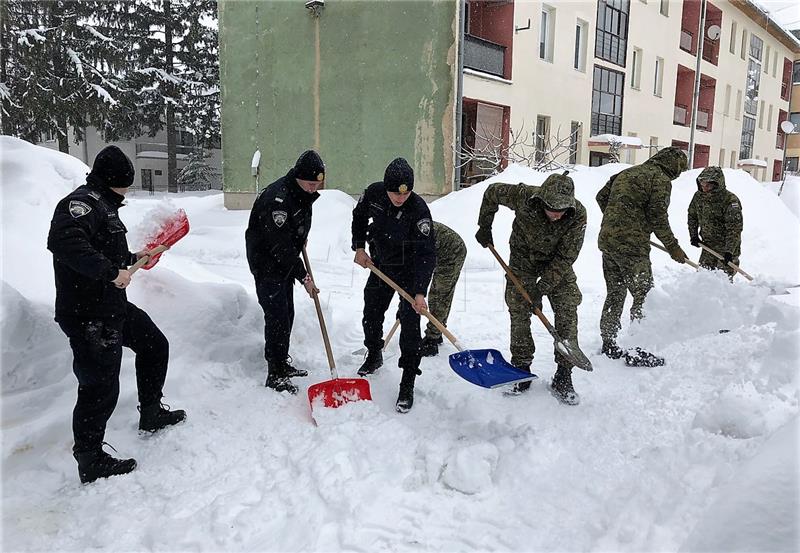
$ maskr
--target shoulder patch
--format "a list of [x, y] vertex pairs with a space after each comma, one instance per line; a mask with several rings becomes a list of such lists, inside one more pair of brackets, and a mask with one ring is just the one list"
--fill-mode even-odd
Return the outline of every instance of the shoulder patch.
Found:
[[272, 217], [274, 222], [276, 226], [280, 228], [285, 222], [287, 218], [287, 211], [282, 211], [276, 210], [272, 212]]
[[741, 209], [740, 205], [738, 202], [734, 202], [730, 204], [730, 208], [733, 209]]
[[424, 218], [417, 221], [417, 226], [420, 232], [425, 236], [429, 236], [431, 229], [431, 220], [428, 218]]
[[71, 200], [69, 204], [69, 211], [73, 218], [78, 218], [83, 216], [91, 212], [92, 208], [87, 204], [81, 201], [77, 200]]
[[94, 191], [90, 191], [88, 195], [96, 200], [100, 200], [100, 194]]

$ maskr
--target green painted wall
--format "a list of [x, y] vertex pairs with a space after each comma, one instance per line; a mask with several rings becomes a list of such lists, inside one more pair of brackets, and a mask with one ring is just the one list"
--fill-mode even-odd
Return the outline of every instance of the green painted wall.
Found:
[[[458, 5], [455, 0], [412, 0], [374, 1], [327, 0], [318, 20], [311, 16], [301, 0], [254, 1], [226, 0], [219, 1], [222, 104], [223, 169], [226, 203], [233, 207], [250, 207], [226, 199], [228, 195], [256, 192], [256, 183], [249, 170], [254, 150], [261, 149], [259, 189], [284, 174], [303, 150], [317, 146], [327, 165], [327, 187], [358, 194], [370, 182], [381, 179], [386, 165], [396, 156], [404, 156], [414, 165], [418, 193], [439, 194], [451, 190], [454, 122], [456, 44], [455, 27]], [[319, 36], [319, 63], [315, 37]]]

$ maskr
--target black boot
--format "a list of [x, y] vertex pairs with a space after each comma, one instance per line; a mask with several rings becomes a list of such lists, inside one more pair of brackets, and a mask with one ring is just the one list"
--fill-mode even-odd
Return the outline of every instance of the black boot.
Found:
[[159, 402], [148, 406], [142, 406], [138, 408], [140, 412], [139, 431], [155, 432], [169, 426], [177, 424], [186, 419], [186, 411], [180, 410], [171, 411], [168, 406]]
[[568, 405], [578, 405], [580, 402], [580, 396], [574, 389], [571, 378], [572, 372], [572, 368], [559, 365], [550, 385], [551, 394], [562, 403]]
[[619, 359], [625, 355], [625, 352], [613, 341], [605, 341], [604, 339], [602, 347], [602, 353], [608, 357], [612, 359]]
[[302, 369], [298, 369], [291, 365], [293, 361], [289, 355], [285, 361], [283, 369], [284, 369], [284, 374], [287, 378], [304, 377], [308, 377], [308, 372]]
[[396, 405], [397, 412], [402, 413], [407, 413], [413, 407], [414, 397], [414, 387], [416, 376], [422, 372], [418, 369], [414, 368], [415, 369], [404, 369], [400, 384], [399, 393]]
[[664, 358], [655, 355], [640, 348], [636, 347], [625, 352], [625, 361], [626, 365], [634, 367], [654, 367], [663, 366], [665, 362]]
[[[505, 391], [505, 395], [518, 395], [528, 391], [531, 386], [531, 381], [526, 381], [522, 382], [519, 382], [513, 385], [512, 388]], [[516, 368], [526, 372], [531, 373], [530, 365], [523, 365]]]
[[420, 355], [423, 357], [429, 357], [438, 355], [438, 346], [443, 343], [443, 339], [440, 335], [439, 339], [426, 336], [422, 340], [420, 346]]
[[77, 462], [80, 481], [84, 484], [93, 482], [100, 478], [106, 478], [110, 476], [126, 474], [131, 472], [136, 468], [137, 464], [134, 459], [118, 459], [113, 457], [100, 448], [95, 450], [80, 452], [74, 452], [73, 455]]
[[383, 364], [382, 350], [378, 349], [368, 351], [364, 362], [358, 370], [358, 375], [363, 377], [375, 373]]
[[297, 393], [299, 389], [292, 382], [285, 372], [286, 361], [272, 361], [268, 363], [268, 375], [265, 384], [265, 386], [279, 392], [288, 392], [293, 395]]

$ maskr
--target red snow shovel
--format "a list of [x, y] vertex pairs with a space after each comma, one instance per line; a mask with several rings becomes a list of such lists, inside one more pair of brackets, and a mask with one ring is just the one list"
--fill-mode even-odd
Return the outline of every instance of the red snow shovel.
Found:
[[[308, 390], [308, 396], [312, 411], [315, 405], [321, 402], [324, 407], [336, 408], [346, 403], [372, 399], [368, 380], [361, 378], [339, 378], [336, 368], [318, 294], [314, 293], [313, 297], [329, 365], [332, 379], [311, 385]], [[302, 252], [305, 265], [309, 274], [313, 280], [309, 259], [304, 245]]]
[[[157, 232], [146, 239], [146, 245], [145, 250], [149, 251], [158, 246], [163, 245], [169, 248], [189, 232], [189, 222], [184, 209], [180, 209], [162, 221]], [[161, 252], [151, 255], [149, 261], [146, 262], [142, 268], [149, 271], [158, 261], [163, 250]]]

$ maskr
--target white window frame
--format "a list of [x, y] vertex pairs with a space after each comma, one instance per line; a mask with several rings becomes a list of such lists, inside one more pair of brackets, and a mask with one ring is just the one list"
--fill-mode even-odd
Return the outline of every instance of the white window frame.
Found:
[[641, 48], [634, 47], [632, 50], [632, 56], [630, 85], [632, 89], [639, 90], [641, 89], [641, 78], [643, 58], [643, 52]]
[[737, 96], [735, 108], [735, 120], [739, 121], [741, 119], [742, 105], [742, 96], [743, 94], [740, 88], [737, 92]]
[[654, 78], [653, 94], [658, 97], [662, 97], [663, 91], [664, 59], [660, 57], [656, 57], [655, 65]]
[[553, 64], [554, 58], [554, 39], [556, 8], [542, 3], [540, 23], [539, 46], [539, 59]]
[[[577, 18], [576, 23], [576, 41], [573, 53], [573, 68], [578, 71], [585, 73], [586, 69], [588, 34], [588, 22]], [[575, 57], [577, 53], [577, 68], [575, 65]]]
[[770, 132], [772, 131], [772, 127], [773, 109], [773, 104], [769, 104], [768, 110], [767, 123], [767, 131]]
[[659, 8], [660, 14], [666, 17], [670, 16], [669, 15], [669, 0], [660, 0], [660, 4]]
[[723, 116], [729, 116], [730, 110], [730, 105], [732, 90], [732, 88], [730, 84], [726, 85], [724, 101], [724, 107]]
[[735, 55], [736, 39], [737, 34], [738, 26], [736, 21], [731, 21], [731, 33], [729, 47], [729, 52]]
[[[764, 56], [763, 69], [764, 73], [767, 74], [769, 73], [769, 65], [770, 55], [771, 49], [769, 45], [766, 45], [766, 48]], [[776, 54], [777, 56], [777, 51]]]

